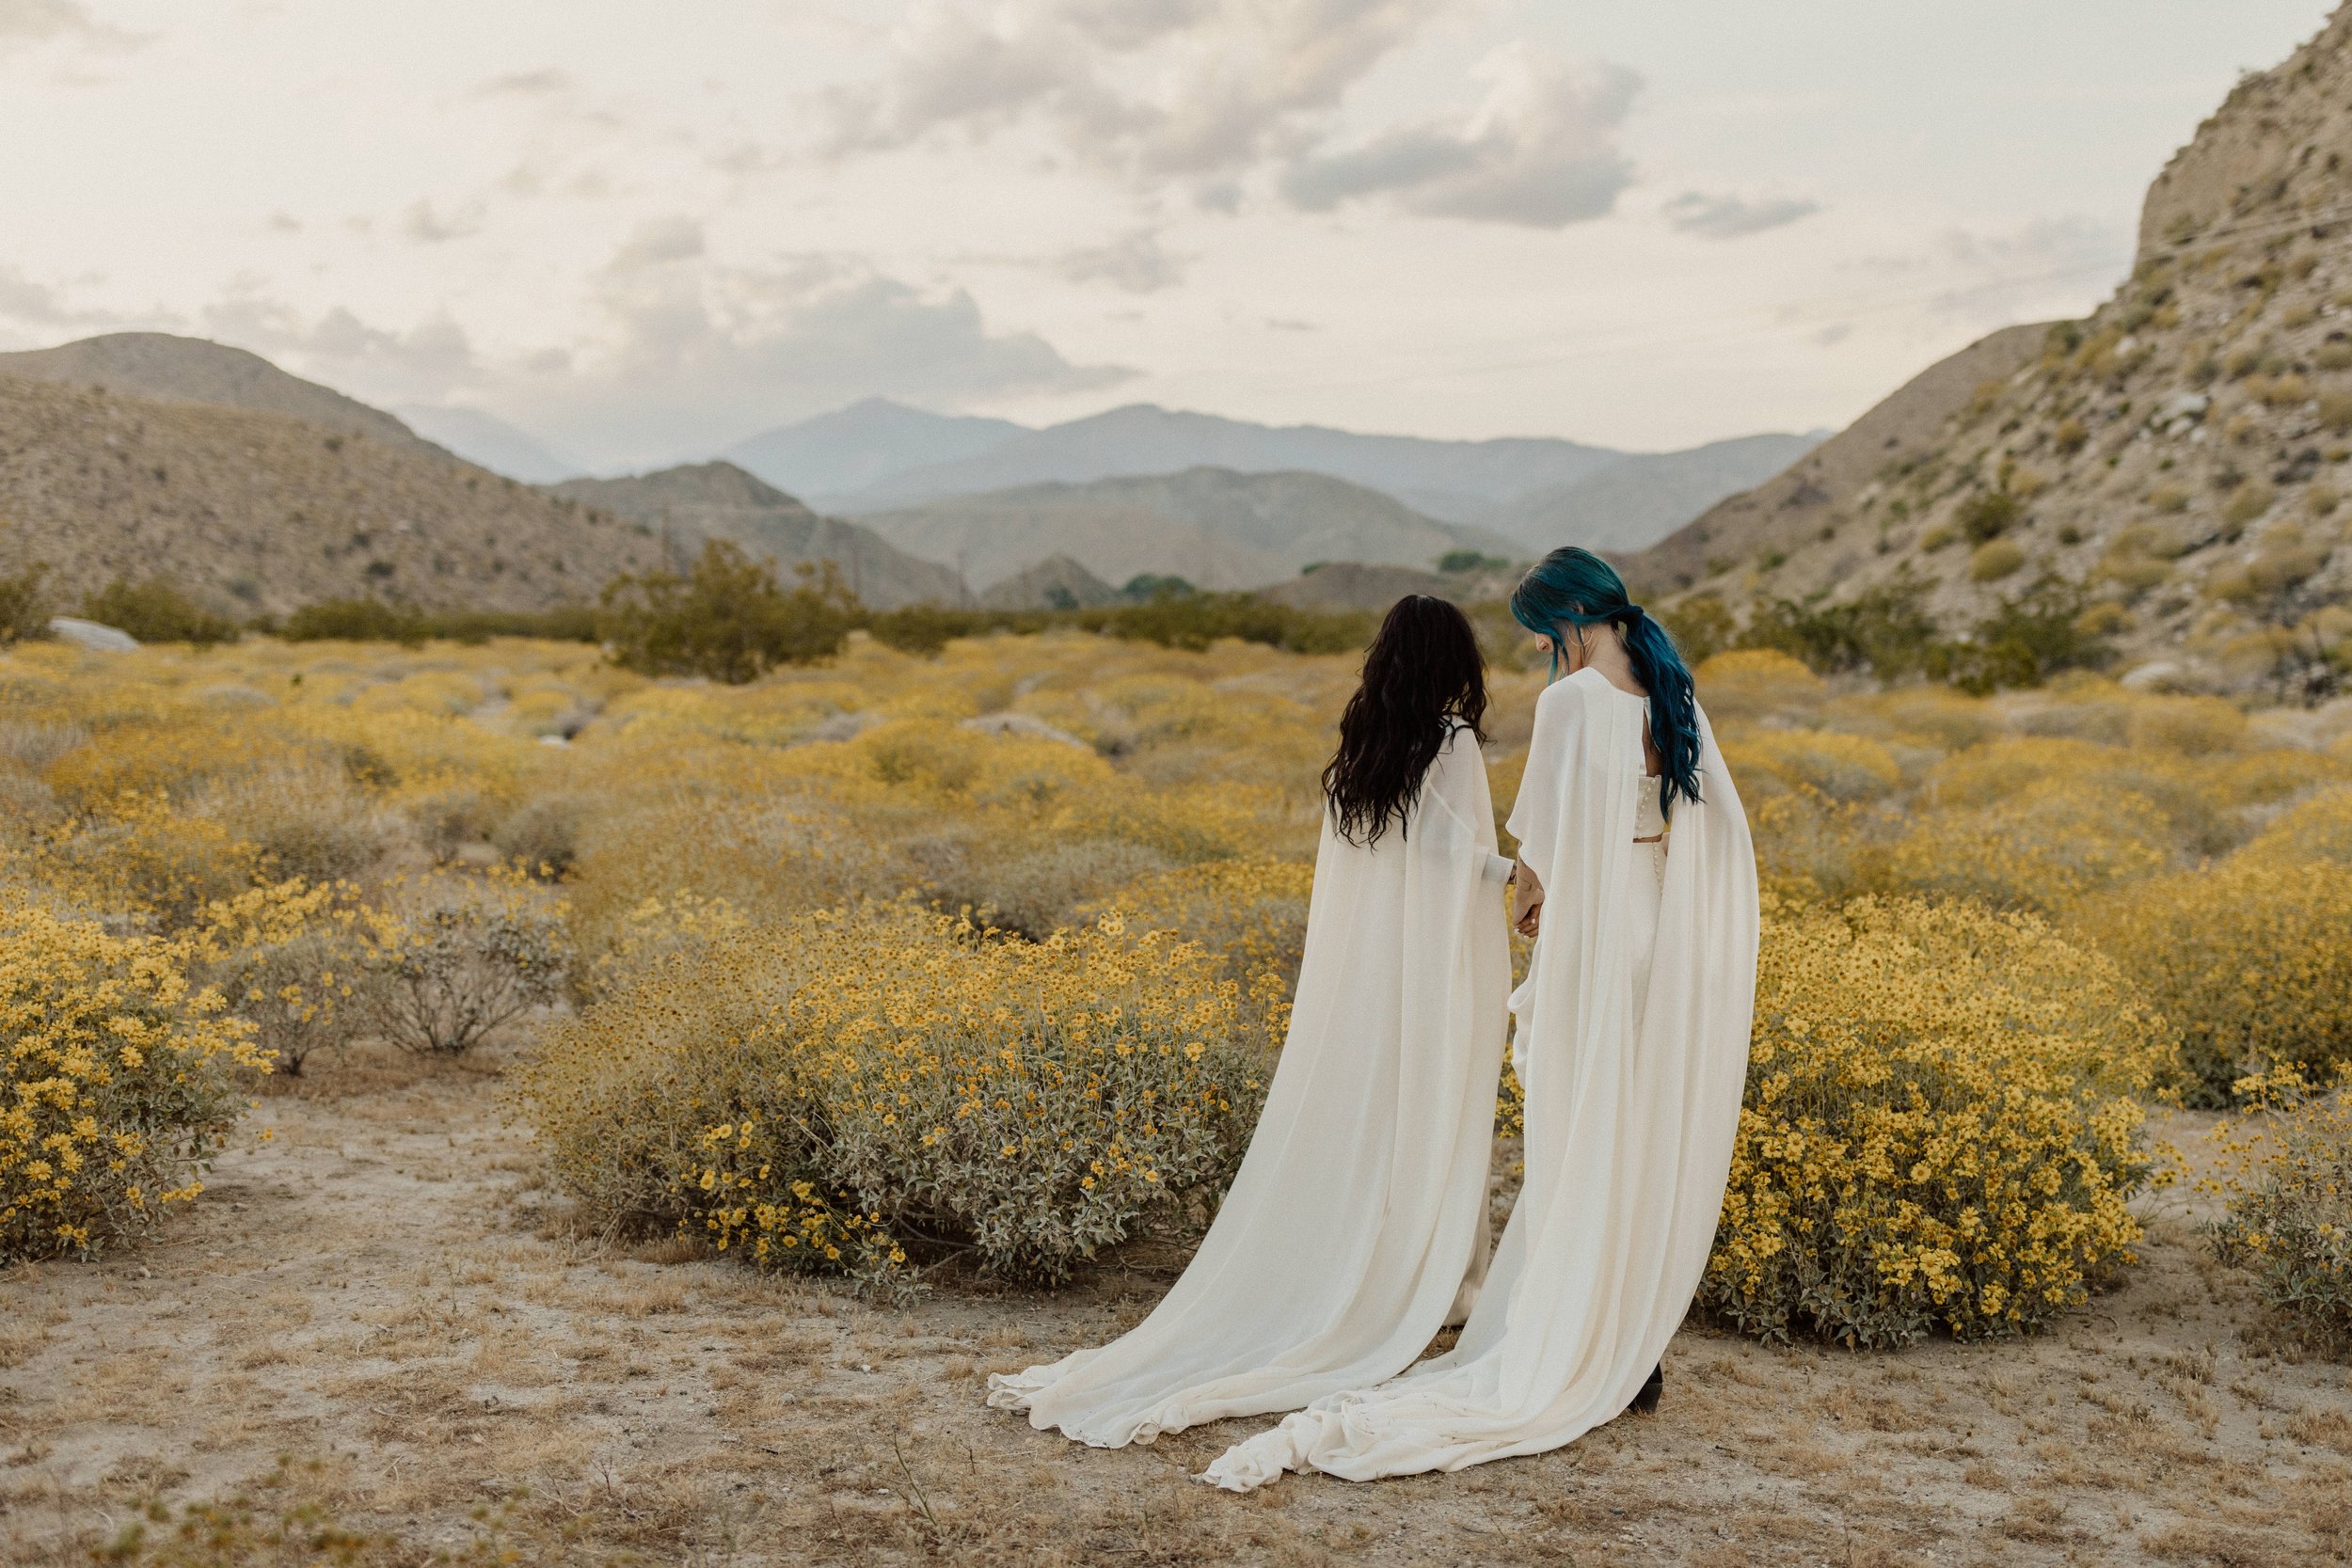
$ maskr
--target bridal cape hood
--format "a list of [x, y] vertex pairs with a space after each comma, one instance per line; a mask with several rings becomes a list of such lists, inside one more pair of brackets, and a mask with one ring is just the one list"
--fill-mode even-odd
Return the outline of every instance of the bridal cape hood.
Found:
[[1486, 1263], [1487, 1177], [1510, 975], [1489, 788], [1474, 736], [1456, 728], [1428, 772], [1404, 834], [1393, 825], [1368, 849], [1323, 827], [1291, 1026], [1250, 1148], [1216, 1219], [1183, 1276], [1143, 1323], [1116, 1342], [991, 1381], [990, 1403], [1095, 1446], [1117, 1447], [1218, 1418], [1294, 1409], [1318, 1397], [1390, 1378], [1420, 1354]]
[[1526, 1101], [1525, 1184], [1458, 1346], [1382, 1385], [1327, 1396], [1219, 1457], [1202, 1478], [1240, 1492], [1310, 1466], [1351, 1481], [1461, 1466], [1560, 1447], [1623, 1412], [1660, 1358], [1692, 1300], [1715, 1236], [1742, 1097], [1755, 988], [1759, 909], [1751, 838], [1739, 798], [1702, 714], [1701, 802], [1677, 801], [1661, 879], [1647, 846], [1634, 845], [1639, 791], [1659, 787], [1643, 774], [1647, 705], [1588, 670], [1553, 684], [1540, 697], [1525, 775], [1510, 826], [1546, 889], [1541, 933], [1517, 1008]]

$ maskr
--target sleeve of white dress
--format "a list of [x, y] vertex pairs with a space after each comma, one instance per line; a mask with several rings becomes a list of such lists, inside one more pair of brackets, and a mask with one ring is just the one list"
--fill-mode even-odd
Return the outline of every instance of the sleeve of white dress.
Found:
[[1564, 781], [1569, 764], [1575, 728], [1582, 720], [1583, 691], [1576, 682], [1557, 681], [1538, 696], [1534, 722], [1518, 792], [1506, 828], [1518, 842], [1518, 859], [1531, 867], [1549, 889], [1555, 878], [1553, 859], [1559, 841], [1559, 825], [1564, 803]]

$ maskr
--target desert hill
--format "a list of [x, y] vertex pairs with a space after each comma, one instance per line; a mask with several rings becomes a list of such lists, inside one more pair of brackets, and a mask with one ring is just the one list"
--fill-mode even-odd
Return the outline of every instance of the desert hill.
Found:
[[59, 596], [69, 602], [118, 577], [170, 576], [218, 611], [283, 613], [315, 600], [370, 594], [430, 608], [467, 606], [524, 610], [591, 598], [613, 574], [660, 565], [662, 554], [653, 531], [475, 468], [401, 431], [397, 441], [273, 412], [122, 395], [78, 382], [0, 375], [0, 570], [45, 560]]
[[398, 419], [324, 386], [290, 374], [258, 355], [206, 340], [152, 332], [126, 332], [95, 337], [45, 349], [0, 354], [0, 375], [96, 388], [148, 400], [196, 403], [286, 416], [330, 429], [359, 434], [391, 446], [430, 446]]
[[1106, 583], [1122, 584], [1141, 573], [1176, 575], [1203, 589], [1240, 589], [1286, 580], [1312, 562], [1342, 560], [1425, 566], [1457, 547], [1512, 554], [1511, 543], [1480, 531], [1438, 522], [1375, 490], [1316, 473], [1248, 474], [1198, 467], [1176, 474], [1024, 486], [865, 516], [860, 519], [902, 549], [932, 561], [957, 563], [973, 588], [986, 588], [1049, 556], [1067, 556]]
[[627, 478], [570, 480], [550, 487], [550, 492], [649, 526], [668, 536], [674, 556], [682, 559], [707, 538], [726, 538], [787, 568], [799, 562], [829, 558], [839, 565], [844, 581], [868, 605], [886, 610], [927, 599], [954, 604], [960, 595], [960, 583], [953, 570], [906, 554], [868, 528], [818, 515], [800, 501], [730, 463], [711, 462]]
[[1066, 555], [1055, 555], [991, 586], [979, 598], [981, 608], [1015, 610], [1089, 608], [1115, 603], [1120, 593]]
[[2150, 189], [2133, 274], [2089, 320], [1997, 334], [1931, 371], [1777, 480], [1709, 512], [1630, 564], [1651, 585], [1718, 594], [1736, 610], [1755, 596], [1844, 599], [1908, 574], [1931, 585], [1926, 603], [1955, 632], [2047, 576], [2088, 595], [2087, 626], [2112, 638], [2140, 682], [2311, 696], [2333, 689], [2352, 654], [2352, 546], [2345, 538], [2352, 458], [2352, 8], [2344, 8], [2281, 66], [2243, 79]]
[[1518, 541], [1531, 557], [1569, 542], [1605, 552], [1641, 550], [1705, 512], [1713, 503], [1778, 472], [1819, 444], [1821, 436], [1767, 434], [1721, 441], [1670, 453], [1630, 453], [1580, 479], [1520, 495], [1475, 515], [1475, 522]]

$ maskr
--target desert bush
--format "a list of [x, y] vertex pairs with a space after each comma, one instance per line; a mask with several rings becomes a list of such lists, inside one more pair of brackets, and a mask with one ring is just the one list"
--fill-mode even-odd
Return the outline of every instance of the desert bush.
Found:
[[1900, 768], [1887, 747], [1869, 737], [1820, 729], [1772, 729], [1749, 730], [1723, 741], [1725, 756], [1744, 788], [1753, 790], [1769, 781], [1804, 785], [1839, 801], [1872, 800], [1888, 794], [1900, 781]]
[[0, 890], [0, 1064], [7, 1090], [0, 1100], [0, 1261], [70, 1253], [88, 1256], [112, 1242], [145, 1230], [201, 1191], [200, 1174], [229, 1135], [242, 1109], [233, 1069], [263, 1067], [242, 1024], [223, 1016], [219, 992], [190, 984], [184, 945], [155, 937], [113, 935], [96, 921], [62, 917], [39, 898]]
[[204, 647], [236, 640], [242, 630], [234, 621], [201, 609], [175, 583], [165, 578], [151, 578], [137, 585], [119, 576], [102, 591], [86, 598], [79, 611], [82, 617], [119, 628], [142, 642], [186, 642]]
[[2165, 865], [2171, 823], [2147, 796], [2110, 784], [2061, 779], [2042, 780], [1992, 804], [1923, 813], [1899, 836], [1858, 850], [1855, 881], [1865, 890], [1979, 899], [1995, 907], [2057, 916], [2072, 910], [2090, 895], [2148, 876]]
[[1763, 943], [1748, 1085], [1717, 1243], [1699, 1295], [1703, 1306], [1742, 1331], [1773, 1340], [1814, 1336], [1865, 1348], [1907, 1345], [1938, 1329], [1967, 1339], [2033, 1330], [2083, 1300], [2092, 1283], [2129, 1258], [2140, 1232], [2124, 1202], [2150, 1176], [2135, 1098], [2168, 1071], [2169, 1040], [2112, 963], [2063, 942], [2038, 920], [1956, 905], [1864, 899], [1843, 907], [1772, 911]]
[[1979, 582], [1992, 581], [2012, 575], [2024, 566], [2026, 558], [2023, 550], [2013, 540], [1994, 538], [1979, 546], [1970, 556], [1969, 574], [1971, 580]]
[[299, 1076], [308, 1058], [319, 1050], [346, 1043], [368, 960], [359, 906], [348, 885], [306, 883], [298, 879], [258, 887], [208, 907], [191, 936], [191, 947], [206, 978], [222, 990], [230, 1012], [248, 1025], [254, 1052], [285, 1077]]
[[2291, 1068], [2323, 1078], [2352, 1061], [2352, 878], [2331, 863], [2284, 863], [2265, 855], [2226, 861], [2143, 883], [2101, 903], [2083, 916], [2083, 926], [2132, 975], [2152, 1006], [2161, 1010], [2180, 1031], [2195, 1103], [2231, 1103], [2237, 1080], [2265, 1070]]
[[615, 662], [646, 674], [696, 674], [735, 685], [751, 681], [777, 665], [812, 663], [834, 657], [862, 614], [831, 562], [803, 567], [799, 583], [788, 592], [780, 583], [771, 563], [755, 560], [732, 541], [710, 539], [686, 578], [663, 571], [616, 578], [603, 592], [601, 626]]
[[553, 794], [532, 797], [501, 820], [489, 835], [490, 841], [507, 860], [544, 876], [561, 877], [568, 873], [577, 859], [584, 812], [583, 802], [577, 796]]
[[2220, 1259], [2252, 1270], [2262, 1300], [2322, 1349], [2339, 1354], [2352, 1349], [2352, 1091], [2316, 1092], [2299, 1074], [2287, 1071], [2247, 1079], [2238, 1085], [2249, 1119], [2242, 1128], [2219, 1128], [2234, 1178], [2224, 1184], [2228, 1203], [2222, 1217], [2207, 1227], [2207, 1238]]
[[47, 637], [51, 608], [43, 587], [48, 570], [45, 563], [37, 562], [11, 573], [0, 573], [0, 648], [23, 640]]
[[262, 850], [218, 821], [183, 811], [163, 792], [126, 792], [103, 811], [67, 818], [42, 832], [34, 851], [45, 880], [83, 908], [135, 917], [167, 930], [183, 928], [208, 903], [235, 896], [264, 876]]
[[296, 609], [278, 628], [278, 635], [291, 641], [388, 641], [414, 645], [423, 642], [425, 632], [421, 616], [410, 608], [390, 606], [379, 600], [360, 598], [322, 601]]
[[354, 784], [342, 763], [312, 753], [287, 758], [245, 774], [215, 777], [198, 792], [188, 809], [193, 816], [216, 821], [240, 840], [257, 847], [267, 872], [278, 877], [326, 881], [365, 876], [382, 863], [398, 840], [390, 816]]
[[1929, 584], [1907, 575], [1891, 583], [1873, 587], [1847, 601], [1823, 604], [1800, 604], [1783, 599], [1756, 604], [1740, 641], [1742, 648], [1776, 650], [1792, 656], [1823, 674], [1867, 669], [1892, 680], [1919, 670], [1925, 651], [1938, 640], [1938, 626], [1923, 606]]
[[571, 958], [563, 905], [532, 886], [524, 868], [506, 868], [478, 877], [442, 871], [396, 886], [389, 908], [367, 911], [364, 953], [366, 980], [358, 998], [358, 1009], [383, 1037], [403, 1049], [421, 1054], [460, 1054], [473, 1048], [494, 1030], [561, 996]]
[[841, 1274], [869, 1284], [903, 1289], [914, 1260], [968, 1252], [990, 1271], [1051, 1282], [1152, 1218], [1195, 1227], [1206, 1217], [1197, 1200], [1236, 1167], [1269, 1070], [1270, 1042], [1248, 1027], [1237, 990], [1205, 950], [1106, 916], [1091, 928], [1025, 943], [901, 903], [803, 916], [778, 927], [711, 921], [698, 940], [655, 939], [621, 988], [576, 1020], [554, 1026], [520, 1081], [521, 1102], [561, 1180], [602, 1223], [672, 1226], [761, 1265]]
[[2016, 524], [2024, 510], [2016, 498], [2003, 491], [1982, 491], [1972, 496], [1955, 512], [1954, 520], [1969, 541], [1979, 546], [2000, 536]]

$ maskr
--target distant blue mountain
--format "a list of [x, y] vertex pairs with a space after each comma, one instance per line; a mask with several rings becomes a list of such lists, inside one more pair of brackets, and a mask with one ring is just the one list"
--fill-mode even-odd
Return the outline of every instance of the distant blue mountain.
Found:
[[456, 406], [408, 404], [393, 409], [411, 430], [469, 462], [526, 483], [549, 483], [588, 472], [587, 466], [502, 420], [480, 410]]
[[787, 492], [823, 506], [846, 495], [867, 490], [909, 470], [973, 459], [1031, 433], [1026, 427], [1000, 419], [934, 414], [882, 398], [868, 398], [840, 409], [747, 438], [719, 455]]

